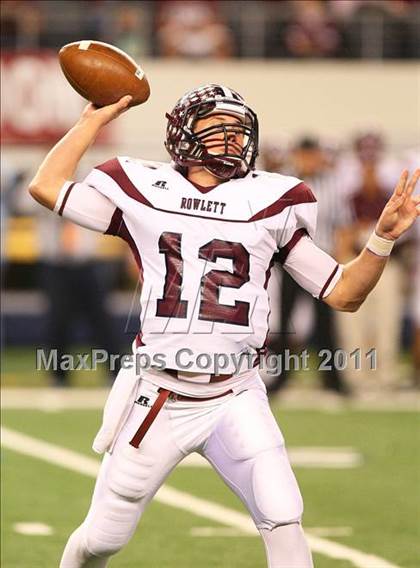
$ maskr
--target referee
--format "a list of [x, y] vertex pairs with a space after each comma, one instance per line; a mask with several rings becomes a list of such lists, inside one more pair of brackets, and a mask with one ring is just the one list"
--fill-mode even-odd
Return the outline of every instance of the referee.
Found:
[[[315, 243], [328, 253], [339, 258], [341, 252], [337, 250], [339, 241], [345, 243], [345, 228], [352, 224], [352, 216], [347, 201], [340, 193], [340, 187], [334, 171], [329, 162], [327, 154], [316, 138], [305, 137], [297, 142], [291, 153], [292, 173], [307, 183], [317, 198], [318, 204], [318, 212], [317, 231], [314, 239]], [[297, 346], [291, 341], [290, 318], [296, 304], [303, 295], [308, 293], [299, 287], [286, 271], [282, 271], [282, 282], [280, 308], [281, 312], [281, 333], [272, 334], [269, 339], [269, 350], [277, 354], [283, 354], [287, 348], [291, 350]], [[310, 295], [314, 309], [314, 330], [312, 344], [317, 350], [326, 349], [332, 352], [337, 349], [337, 336], [333, 311], [326, 303], [318, 301]], [[322, 384], [325, 389], [341, 395], [351, 394], [345, 382], [342, 373], [333, 368], [329, 371], [321, 371]], [[284, 370], [267, 387], [268, 392], [272, 394], [281, 390], [286, 384], [290, 375], [290, 371]]]

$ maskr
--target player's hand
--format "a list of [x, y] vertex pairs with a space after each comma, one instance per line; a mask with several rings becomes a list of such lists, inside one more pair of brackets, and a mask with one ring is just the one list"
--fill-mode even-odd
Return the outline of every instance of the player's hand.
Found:
[[129, 108], [129, 105], [132, 99], [132, 96], [126, 95], [117, 102], [113, 104], [102, 107], [96, 107], [93, 103], [89, 103], [84, 109], [80, 119], [84, 120], [94, 120], [99, 123], [100, 126], [103, 126], [119, 116]]
[[417, 169], [409, 181], [409, 171], [404, 170], [401, 175], [393, 194], [384, 209], [379, 219], [375, 230], [377, 235], [389, 240], [394, 240], [400, 237], [403, 233], [409, 229], [420, 214], [420, 195], [413, 196], [413, 192], [417, 182], [420, 177], [420, 169]]

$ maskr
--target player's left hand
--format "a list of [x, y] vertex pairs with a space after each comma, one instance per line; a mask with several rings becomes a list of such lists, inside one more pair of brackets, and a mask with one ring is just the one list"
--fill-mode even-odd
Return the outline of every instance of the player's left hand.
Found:
[[384, 209], [379, 219], [375, 230], [377, 235], [389, 240], [395, 240], [408, 230], [420, 214], [420, 195], [412, 196], [413, 192], [420, 175], [420, 169], [417, 169], [409, 182], [409, 174], [408, 170], [404, 170], [401, 175], [393, 194]]

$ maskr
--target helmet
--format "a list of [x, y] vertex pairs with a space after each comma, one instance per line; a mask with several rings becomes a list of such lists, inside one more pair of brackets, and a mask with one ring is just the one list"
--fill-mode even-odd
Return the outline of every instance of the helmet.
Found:
[[[187, 92], [176, 104], [171, 113], [166, 115], [168, 122], [167, 126], [165, 146], [175, 164], [180, 167], [202, 166], [219, 178], [225, 180], [237, 177], [243, 177], [250, 170], [254, 168], [256, 158], [258, 154], [258, 120], [256, 115], [245, 103], [244, 99], [235, 91], [222, 85], [208, 84]], [[197, 120], [216, 114], [230, 115], [238, 120], [226, 123], [215, 124], [198, 131], [193, 131]], [[242, 135], [242, 148], [236, 152], [232, 152], [229, 147], [229, 142], [233, 135]], [[224, 143], [224, 151], [216, 153], [211, 151], [211, 141], [219, 146]]]

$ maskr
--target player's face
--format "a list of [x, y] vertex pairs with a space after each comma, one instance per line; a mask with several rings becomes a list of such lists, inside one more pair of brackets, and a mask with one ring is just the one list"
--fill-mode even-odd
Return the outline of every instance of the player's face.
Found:
[[[227, 130], [227, 149], [229, 154], [241, 155], [243, 147], [244, 133], [239, 129], [235, 129], [235, 125], [241, 125], [242, 123], [239, 118], [233, 116], [222, 114], [215, 114], [208, 117], [197, 120], [194, 126], [194, 132], [197, 133], [205, 129], [216, 126], [221, 124], [230, 126]], [[225, 135], [224, 131], [214, 133], [210, 136], [203, 139], [203, 141], [209, 153], [217, 155], [225, 152]]]

